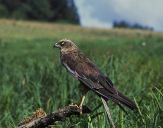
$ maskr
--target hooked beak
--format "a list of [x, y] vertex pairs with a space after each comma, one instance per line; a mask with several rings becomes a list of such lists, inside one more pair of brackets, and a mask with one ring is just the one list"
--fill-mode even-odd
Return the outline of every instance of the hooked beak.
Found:
[[56, 44], [52, 47], [55, 48], [61, 48], [59, 44], [58, 46], [58, 43], [54, 43]]

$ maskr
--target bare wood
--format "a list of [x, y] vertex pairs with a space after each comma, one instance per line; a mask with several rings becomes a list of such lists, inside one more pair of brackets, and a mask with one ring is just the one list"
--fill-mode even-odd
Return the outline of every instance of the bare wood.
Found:
[[[50, 125], [54, 124], [54, 122], [59, 121], [63, 121], [66, 117], [70, 117], [72, 115], [80, 115], [80, 108], [76, 105], [69, 105], [71, 106], [66, 106], [60, 109], [56, 112], [51, 113], [41, 118], [36, 119], [29, 122], [25, 124], [19, 124], [17, 128], [44, 128]], [[85, 114], [89, 113], [92, 111], [86, 106], [81, 106], [83, 107], [82, 109], [82, 113]]]

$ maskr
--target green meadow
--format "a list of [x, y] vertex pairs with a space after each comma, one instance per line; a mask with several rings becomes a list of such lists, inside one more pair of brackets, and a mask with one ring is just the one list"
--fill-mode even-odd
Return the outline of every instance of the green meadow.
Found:
[[[77, 26], [62, 24], [53, 24], [33, 22], [0, 20], [0, 128], [14, 128], [24, 118], [30, 116], [33, 112], [39, 108], [43, 108], [48, 113], [55, 111], [59, 108], [70, 104], [79, 102], [81, 94], [79, 88], [79, 82], [68, 73], [64, 67], [60, 64], [59, 55], [59, 50], [53, 48], [54, 43], [61, 39], [66, 38], [73, 40], [87, 56], [91, 58], [104, 73], [108, 75], [115, 85], [121, 92], [135, 101], [138, 107], [138, 112], [133, 112], [126, 107], [127, 115], [116, 105], [112, 101], [108, 102], [115, 125], [119, 128], [163, 128], [163, 33], [136, 30], [114, 29], [108, 30], [100, 29], [82, 28]], [[97, 110], [92, 112], [91, 114], [71, 117], [62, 122], [57, 122], [51, 127], [56, 128], [108, 128], [108, 125], [105, 113], [103, 107], [101, 107]], [[90, 91], [87, 95], [85, 103], [92, 110], [101, 103], [100, 98]]]

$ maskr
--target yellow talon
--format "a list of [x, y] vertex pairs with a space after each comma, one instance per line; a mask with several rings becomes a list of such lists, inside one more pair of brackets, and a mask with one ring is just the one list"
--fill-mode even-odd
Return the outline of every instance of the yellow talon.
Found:
[[83, 96], [82, 97], [79, 105], [71, 103], [69, 106], [75, 106], [79, 108], [80, 115], [84, 114], [83, 113], [83, 104], [85, 99], [85, 95]]

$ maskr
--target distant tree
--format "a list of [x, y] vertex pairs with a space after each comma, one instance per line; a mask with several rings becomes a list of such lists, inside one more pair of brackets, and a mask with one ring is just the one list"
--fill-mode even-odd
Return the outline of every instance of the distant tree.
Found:
[[64, 21], [64, 19], [68, 19], [65, 21], [78, 24], [80, 22], [79, 19], [79, 15], [78, 15], [76, 7], [73, 0], [50, 0], [50, 4], [51, 6], [52, 12], [55, 12], [52, 15], [51, 20], [55, 19], [57, 21]]
[[148, 26], [144, 26], [140, 24], [136, 23], [132, 24], [124, 20], [121, 21], [117, 22], [119, 21], [114, 21], [113, 23], [113, 27], [116, 28], [125, 28], [134, 29], [138, 29], [149, 30], [153, 31], [153, 28]]
[[7, 18], [9, 15], [9, 13], [6, 7], [0, 4], [0, 18], [3, 17], [3, 18]]
[[5, 17], [17, 19], [26, 19], [33, 20], [52, 21], [57, 21], [68, 22], [72, 23], [79, 24], [79, 15], [78, 15], [76, 7], [73, 0], [0, 0], [0, 17]]
[[68, 18], [70, 22], [77, 23], [81, 22], [79, 20], [79, 16], [77, 12], [77, 9], [75, 5], [73, 0], [68, 0], [68, 4], [69, 12], [68, 10], [67, 18]]
[[27, 15], [29, 19], [44, 20], [49, 20], [50, 16], [51, 18], [52, 12], [50, 9], [50, 5], [48, 0], [28, 0], [27, 3], [27, 5], [31, 8], [27, 11]]

